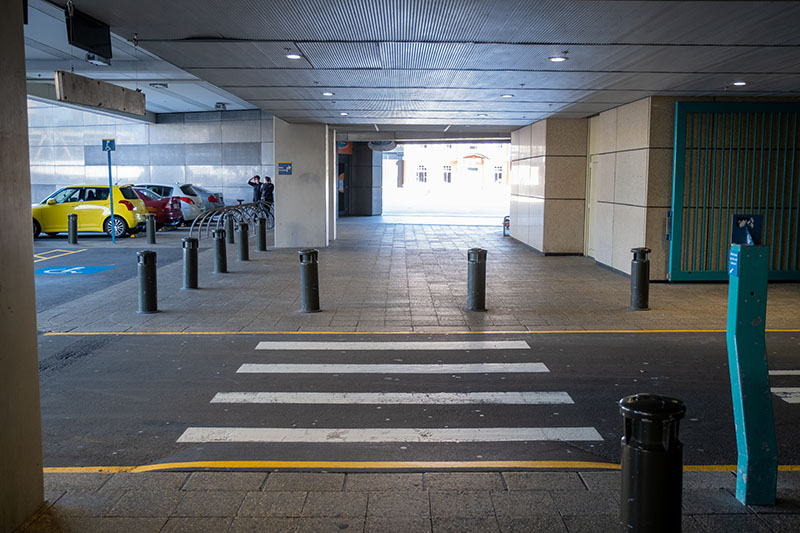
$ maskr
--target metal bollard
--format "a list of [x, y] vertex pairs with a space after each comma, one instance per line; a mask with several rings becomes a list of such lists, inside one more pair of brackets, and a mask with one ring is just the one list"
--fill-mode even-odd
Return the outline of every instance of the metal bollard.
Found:
[[155, 251], [146, 250], [137, 252], [138, 266], [139, 294], [138, 300], [139, 304], [138, 313], [147, 314], [157, 312], [157, 291], [156, 264], [157, 256]]
[[620, 411], [624, 418], [624, 433], [621, 443], [622, 486], [621, 491], [621, 518], [624, 531], [656, 533], [681, 532], [682, 470], [682, 444], [678, 439], [679, 420], [686, 414], [686, 403], [676, 399], [652, 394], [637, 394], [623, 398], [619, 402]]
[[248, 239], [249, 225], [243, 222], [239, 224], [239, 241], [237, 261], [249, 261], [249, 237]]
[[145, 216], [146, 222], [146, 230], [147, 244], [156, 244], [156, 233], [155, 214], [148, 214]]
[[257, 237], [258, 245], [258, 251], [267, 252], [267, 222], [266, 218], [260, 217], [258, 220], [258, 233]]
[[226, 231], [223, 229], [218, 229], [213, 231], [212, 236], [213, 234], [215, 253], [215, 262], [214, 273], [227, 273], [227, 264], [226, 245], [225, 241]]
[[182, 239], [183, 257], [183, 289], [198, 289], [198, 253], [199, 239], [187, 237]]
[[232, 216], [226, 216], [225, 219], [225, 229], [227, 237], [227, 242], [230, 244], [235, 244], [234, 233], [234, 221]]
[[67, 214], [68, 220], [68, 244], [78, 244], [77, 227], [77, 214]]
[[647, 255], [652, 251], [648, 248], [644, 247], [631, 248], [634, 255], [631, 265], [631, 298], [630, 309], [635, 310], [645, 310], [649, 308], [649, 278], [650, 264]]
[[471, 311], [485, 311], [486, 269], [486, 261], [487, 251], [479, 248], [473, 248], [468, 251], [468, 290], [467, 309]]
[[319, 301], [318, 262], [318, 250], [314, 249], [306, 249], [298, 252], [300, 259], [301, 308], [301, 312], [320, 312]]

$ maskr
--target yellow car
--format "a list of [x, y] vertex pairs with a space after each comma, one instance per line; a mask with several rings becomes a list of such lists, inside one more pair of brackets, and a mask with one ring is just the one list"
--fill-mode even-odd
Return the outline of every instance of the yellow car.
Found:
[[[42, 232], [51, 235], [68, 231], [68, 214], [77, 214], [77, 228], [79, 232], [104, 232], [111, 235], [111, 215], [108, 195], [109, 185], [79, 185], [65, 187], [53, 193], [38, 204], [32, 204], [33, 226], [33, 235], [35, 239]], [[144, 230], [147, 210], [143, 202], [130, 185], [113, 186], [114, 216], [114, 226], [115, 236], [119, 237]]]

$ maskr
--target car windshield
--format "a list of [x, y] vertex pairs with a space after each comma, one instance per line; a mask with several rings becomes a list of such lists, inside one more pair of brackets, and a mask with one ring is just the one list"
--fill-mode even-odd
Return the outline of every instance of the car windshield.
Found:
[[162, 198], [161, 196], [154, 192], [148, 189], [144, 188], [135, 188], [136, 192], [152, 200], [158, 200]]
[[199, 186], [193, 185], [193, 188], [198, 194], [207, 196], [211, 194], [213, 194], [209, 190]]
[[171, 196], [173, 188], [168, 186], [152, 185], [142, 185], [138, 187], [149, 189], [148, 190], [152, 191], [160, 196], [164, 197]]
[[183, 184], [185, 185], [180, 185], [180, 188], [185, 194], [197, 196], [198, 195], [195, 191], [191, 184]]
[[126, 187], [120, 187], [119, 189], [123, 197], [123, 198], [137, 200], [135, 199], [139, 199], [132, 187], [128, 186]]

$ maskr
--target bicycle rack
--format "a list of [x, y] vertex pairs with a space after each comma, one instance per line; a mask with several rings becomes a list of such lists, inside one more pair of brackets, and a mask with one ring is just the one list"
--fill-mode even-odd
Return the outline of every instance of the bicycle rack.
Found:
[[189, 237], [195, 237], [199, 239], [205, 236], [210, 237], [213, 231], [217, 229], [224, 229], [227, 218], [232, 218], [237, 229], [240, 223], [248, 223], [248, 233], [255, 235], [257, 228], [257, 222], [258, 218], [265, 218], [269, 220], [272, 206], [271, 202], [259, 201], [233, 206], [229, 206], [206, 211], [197, 217], [192, 223], [190, 230]]

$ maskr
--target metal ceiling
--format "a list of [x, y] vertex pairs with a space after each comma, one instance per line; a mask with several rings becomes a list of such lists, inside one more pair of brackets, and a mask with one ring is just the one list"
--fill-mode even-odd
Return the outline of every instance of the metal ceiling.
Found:
[[[291, 122], [327, 122], [342, 130], [401, 129], [408, 126], [440, 128], [455, 124], [504, 132], [546, 117], [583, 117], [653, 94], [800, 97], [800, 2], [533, 1], [343, 0], [169, 0], [75, 0], [76, 8], [110, 24], [113, 32], [127, 40], [138, 34], [140, 48], [171, 63], [187, 74]], [[554, 64], [548, 58], [566, 51], [569, 61]], [[302, 53], [302, 59], [286, 59], [286, 50]], [[732, 81], [746, 80], [746, 87], [732, 87]], [[336, 93], [325, 98], [323, 91]]]

